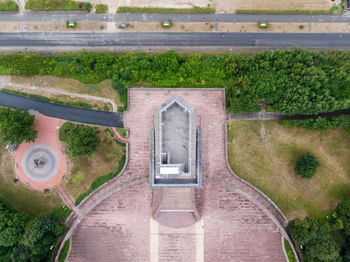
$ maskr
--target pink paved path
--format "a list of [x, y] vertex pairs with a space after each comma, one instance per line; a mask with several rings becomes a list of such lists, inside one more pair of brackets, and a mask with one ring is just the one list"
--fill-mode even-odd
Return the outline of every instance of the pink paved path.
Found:
[[[281, 216], [268, 201], [257, 192], [232, 174], [229, 170], [225, 158], [225, 103], [224, 90], [202, 89], [191, 90], [183, 89], [129, 89], [129, 110], [125, 117], [125, 127], [130, 129], [128, 157], [128, 165], [122, 174], [95, 192], [79, 206], [84, 218], [72, 236], [72, 248], [67, 261], [74, 262], [150, 261], [151, 257], [155, 261], [183, 262], [192, 261], [238, 261], [251, 261], [272, 262], [287, 261], [282, 249], [281, 236], [277, 221], [285, 222]], [[175, 229], [159, 225], [156, 233], [151, 230], [152, 198], [156, 196], [149, 187], [150, 135], [150, 128], [153, 124], [154, 111], [161, 103], [167, 100], [174, 93], [180, 95], [185, 101], [197, 109], [202, 129], [203, 179], [203, 189], [201, 193], [201, 209], [203, 228], [196, 224], [185, 228]], [[203, 260], [198, 251], [199, 243], [203, 244]], [[78, 222], [72, 217], [68, 223], [73, 224]], [[203, 238], [198, 237], [201, 229], [203, 233]], [[156, 246], [150, 239], [157, 239]], [[155, 249], [157, 253], [150, 253]]]
[[[65, 121], [60, 119], [48, 117], [41, 115], [36, 115], [37, 127], [38, 133], [38, 137], [34, 143], [24, 143], [19, 146], [16, 152], [15, 159], [15, 167], [16, 173], [20, 181], [31, 186], [32, 187], [37, 189], [41, 189], [48, 188], [59, 185], [61, 177], [62, 177], [65, 171], [66, 165], [65, 157], [63, 152], [59, 146], [58, 135], [58, 131], [57, 127], [60, 127]], [[23, 172], [21, 165], [21, 160], [26, 150], [33, 146], [39, 144], [43, 144], [49, 146], [56, 151], [59, 159], [59, 166], [58, 170], [56, 174], [51, 180], [43, 182], [38, 182], [30, 180]]]
[[116, 128], [115, 127], [111, 127], [108, 129], [110, 129], [117, 140], [123, 143], [128, 143], [128, 139], [120, 135]]

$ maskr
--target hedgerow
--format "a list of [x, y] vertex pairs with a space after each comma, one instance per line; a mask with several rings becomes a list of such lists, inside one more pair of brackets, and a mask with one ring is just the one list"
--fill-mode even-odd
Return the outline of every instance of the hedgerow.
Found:
[[97, 83], [108, 78], [112, 79], [112, 85], [118, 91], [125, 106], [127, 101], [127, 88], [139, 86], [153, 87], [204, 88], [225, 88], [227, 111], [235, 113], [246, 112], [256, 112], [261, 109], [257, 101], [262, 98], [277, 111], [291, 115], [297, 113], [310, 114], [316, 114], [349, 107], [350, 91], [350, 79], [347, 74], [350, 70], [350, 51], [330, 51], [322, 52], [297, 49], [291, 50], [265, 51], [252, 56], [237, 56], [229, 54], [215, 55], [194, 54], [184, 55], [169, 51], [165, 53], [147, 55], [134, 53], [122, 54], [112, 54], [88, 52], [81, 52], [62, 55], [43, 56], [35, 54], [15, 54], [0, 56], [0, 73], [5, 74], [30, 75], [49, 75], [73, 78], [85, 83]]
[[350, 116], [340, 116], [338, 117], [332, 117], [320, 118], [322, 117], [314, 118], [310, 118], [302, 120], [284, 120], [280, 121], [280, 125], [281, 124], [288, 127], [299, 127], [307, 129], [316, 130], [325, 130], [330, 129], [343, 128], [347, 129], [350, 128]]

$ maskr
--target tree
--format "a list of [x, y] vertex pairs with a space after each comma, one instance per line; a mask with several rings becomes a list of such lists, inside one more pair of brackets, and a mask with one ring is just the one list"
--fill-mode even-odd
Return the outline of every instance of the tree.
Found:
[[301, 176], [301, 177], [309, 179], [313, 177], [313, 175], [317, 173], [317, 170], [320, 165], [320, 163], [315, 156], [308, 152], [300, 159], [298, 161], [295, 168], [295, 172], [296, 174]]
[[316, 238], [310, 241], [305, 249], [305, 261], [317, 261], [334, 262], [338, 260], [338, 262], [340, 257], [339, 254], [339, 247], [337, 243], [328, 235], [326, 236], [328, 237], [320, 238]]
[[100, 140], [97, 136], [98, 131], [95, 129], [91, 127], [82, 125], [75, 125], [71, 130], [67, 139], [67, 149], [71, 154], [73, 157], [86, 156], [90, 156], [96, 152], [97, 152], [97, 148], [100, 142]]
[[33, 127], [35, 117], [27, 112], [18, 109], [14, 110], [7, 108], [0, 108], [0, 130], [1, 138], [2, 142], [7, 143], [21, 144], [23, 142], [34, 142], [37, 136], [37, 131]]

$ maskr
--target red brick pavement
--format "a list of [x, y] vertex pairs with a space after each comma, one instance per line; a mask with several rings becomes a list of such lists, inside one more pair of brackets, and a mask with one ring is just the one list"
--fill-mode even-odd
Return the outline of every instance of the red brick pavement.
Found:
[[[281, 233], [276, 223], [280, 218], [276, 218], [272, 215], [279, 215], [272, 205], [260, 194], [232, 174], [226, 165], [225, 154], [225, 116], [224, 91], [218, 89], [214, 90], [200, 89], [195, 90], [179, 89], [131, 89], [129, 95], [129, 110], [125, 117], [125, 126], [130, 130], [128, 156], [128, 165], [122, 174], [98, 190], [78, 206], [85, 218], [80, 224], [72, 237], [72, 250], [67, 261], [101, 261], [105, 262], [114, 261], [150, 261], [150, 220], [152, 216], [152, 192], [148, 184], [150, 153], [150, 129], [153, 124], [153, 115], [156, 108], [170, 97], [172, 93], [177, 93], [188, 103], [197, 109], [202, 128], [203, 184], [201, 204], [202, 216], [204, 220], [204, 261], [265, 261], [272, 262], [286, 261], [281, 245]], [[158, 261], [196, 261], [196, 238], [195, 225], [179, 229], [169, 228], [159, 224], [158, 249]], [[132, 182], [138, 180], [137, 184], [127, 187]]]

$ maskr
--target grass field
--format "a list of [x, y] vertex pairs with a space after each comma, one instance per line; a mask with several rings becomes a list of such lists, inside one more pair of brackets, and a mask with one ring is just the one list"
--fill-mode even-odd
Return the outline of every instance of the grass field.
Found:
[[5, 149], [5, 145], [0, 143], [0, 196], [8, 201], [13, 207], [19, 211], [25, 211], [31, 215], [35, 215], [43, 213], [51, 213], [58, 205], [62, 205], [63, 203], [56, 190], [51, 190], [51, 193], [45, 196], [42, 191], [30, 189], [21, 183], [20, 182], [14, 183], [13, 178], [15, 177], [14, 168], [14, 157]]
[[[259, 188], [265, 193], [279, 206], [289, 219], [300, 218], [307, 216], [319, 217], [328, 215], [342, 198], [350, 197], [350, 138], [343, 129], [323, 131], [314, 131], [298, 128], [289, 128], [279, 125], [277, 121], [230, 121], [228, 128], [228, 155], [230, 164], [233, 170], [240, 176]], [[294, 167], [296, 162], [305, 152], [311, 152], [320, 160], [321, 166], [318, 173], [311, 180], [305, 180], [294, 174]]]
[[124, 147], [119, 144], [115, 143], [113, 137], [110, 136], [110, 132], [105, 132], [103, 127], [98, 127], [100, 131], [98, 135], [101, 140], [97, 153], [93, 155], [90, 159], [86, 157], [71, 158], [67, 153], [66, 156], [69, 168], [71, 171], [69, 175], [66, 175], [62, 181], [62, 185], [75, 201], [79, 195], [87, 191], [94, 180], [99, 177], [115, 172], [118, 166], [120, 160], [123, 154]]

